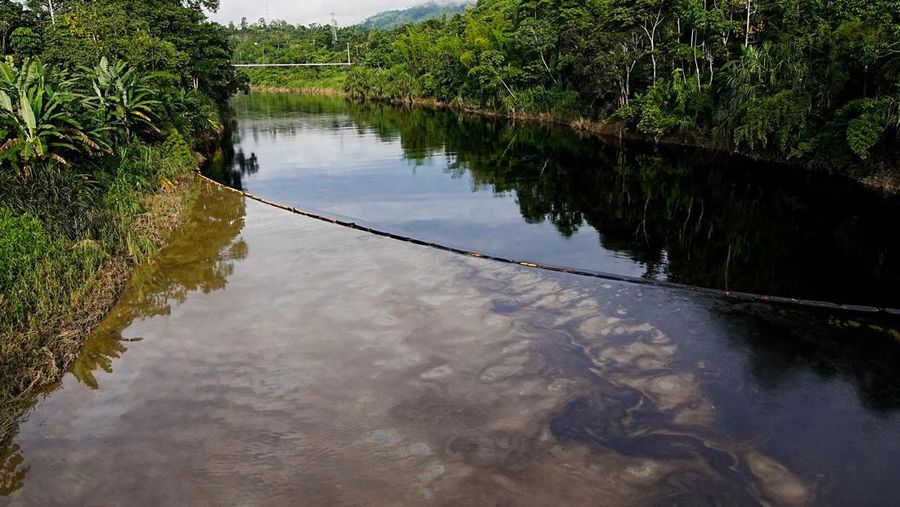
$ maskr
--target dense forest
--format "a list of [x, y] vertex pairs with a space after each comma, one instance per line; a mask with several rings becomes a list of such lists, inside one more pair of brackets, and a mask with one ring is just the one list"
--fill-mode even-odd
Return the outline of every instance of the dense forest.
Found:
[[65, 0], [20, 2], [0, 0], [0, 259], [0, 409], [29, 388], [53, 381], [71, 362], [80, 337], [103, 312], [130, 271], [128, 266], [142, 260], [161, 241], [158, 220], [172, 219], [173, 198], [154, 202], [148, 196], [175, 193], [180, 177], [198, 167], [194, 151], [219, 136], [228, 98], [247, 85], [247, 77], [236, 72], [232, 64], [233, 51], [225, 28], [207, 21], [203, 10], [216, 8], [217, 0]]
[[251, 73], [255, 84], [281, 86], [323, 82], [363, 99], [407, 101], [428, 97], [459, 108], [485, 108], [515, 114], [541, 114], [574, 121], [601, 123], [606, 130], [630, 132], [656, 140], [673, 139], [864, 175], [897, 168], [900, 131], [900, 3], [896, 0], [482, 0], [462, 14], [388, 30], [348, 27], [332, 33], [331, 26], [293, 26], [284, 22], [246, 24], [231, 29], [239, 60], [259, 62], [306, 62], [347, 61], [347, 45], [356, 64], [350, 74], [332, 71], [267, 70]]

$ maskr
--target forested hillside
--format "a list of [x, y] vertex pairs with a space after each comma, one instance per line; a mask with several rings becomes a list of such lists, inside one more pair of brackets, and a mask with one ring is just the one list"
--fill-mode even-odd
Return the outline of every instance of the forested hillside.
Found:
[[[341, 30], [335, 44], [327, 27], [251, 26], [234, 30], [239, 57], [267, 61], [345, 61], [348, 42], [356, 66], [347, 78], [327, 74], [354, 96], [365, 99], [400, 100], [431, 98], [453, 105], [596, 121], [655, 139], [670, 138], [802, 163], [864, 174], [896, 167], [900, 132], [900, 6], [896, 0], [585, 0], [482, 0], [464, 14], [387, 31], [357, 27]], [[317, 79], [316, 75], [267, 71], [254, 74], [257, 84], [286, 84], [292, 80]]]
[[30, 1], [24, 6], [12, 0], [0, 1], [0, 277], [0, 408], [26, 390], [52, 381], [66, 369], [81, 338], [114, 298], [116, 290], [127, 278], [128, 266], [145, 258], [159, 241], [162, 223], [171, 219], [179, 198], [171, 197], [167, 208], [154, 209], [147, 197], [164, 190], [171, 194], [180, 177], [198, 167], [192, 151], [219, 134], [226, 100], [248, 82], [232, 67], [232, 50], [225, 28], [207, 21], [203, 10], [217, 7], [216, 0], [179, 1], [173, 0], [76, 0]]
[[379, 13], [366, 19], [362, 24], [365, 28], [390, 29], [398, 27], [406, 24], [418, 23], [429, 20], [441, 18], [446, 15], [450, 15], [464, 12], [467, 2], [455, 1], [449, 2], [431, 2], [406, 9], [400, 10], [392, 10]]

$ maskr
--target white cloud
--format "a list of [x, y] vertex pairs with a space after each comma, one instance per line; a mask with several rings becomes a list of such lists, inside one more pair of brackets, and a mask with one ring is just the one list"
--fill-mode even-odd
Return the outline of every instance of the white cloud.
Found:
[[246, 17], [252, 23], [263, 17], [269, 20], [283, 19], [293, 24], [307, 25], [311, 23], [325, 24], [330, 22], [333, 11], [339, 26], [348, 26], [359, 22], [374, 14], [385, 10], [400, 9], [423, 3], [427, 0], [220, 0], [220, 10], [210, 15], [212, 20], [225, 24], [229, 22], [239, 23], [242, 17]]

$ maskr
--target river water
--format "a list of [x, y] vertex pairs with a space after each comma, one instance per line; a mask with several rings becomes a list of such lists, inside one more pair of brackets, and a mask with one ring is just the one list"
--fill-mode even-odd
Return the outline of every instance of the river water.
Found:
[[900, 495], [900, 342], [896, 320], [732, 302], [689, 292], [601, 281], [461, 256], [350, 230], [285, 212], [205, 185], [189, 218], [154, 259], [137, 270], [121, 300], [88, 341], [80, 358], [61, 384], [43, 394], [13, 434], [0, 444], [0, 503], [19, 505], [423, 505], [892, 505]]
[[447, 245], [515, 259], [721, 289], [835, 302], [900, 308], [900, 199], [888, 199], [849, 180], [818, 173], [691, 150], [616, 145], [566, 129], [422, 110], [355, 104], [341, 99], [260, 93], [234, 99], [239, 118], [225, 149], [207, 170], [218, 179], [264, 197], [317, 212], [348, 218], [380, 229]]

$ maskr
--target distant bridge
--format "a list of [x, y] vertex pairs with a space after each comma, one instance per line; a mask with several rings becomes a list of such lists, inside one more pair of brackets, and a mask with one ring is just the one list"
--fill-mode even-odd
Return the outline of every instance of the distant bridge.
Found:
[[254, 63], [235, 63], [233, 67], [241, 68], [264, 67], [338, 67], [343, 66], [345, 67], [354, 65], [350, 62], [343, 62], [341, 63], [268, 63], [264, 64]]
[[354, 65], [351, 62], [351, 50], [350, 45], [348, 42], [346, 53], [347, 58], [346, 62], [330, 63], [235, 63], [233, 67], [242, 68], [265, 67], [343, 67], [341, 66], [348, 67]]

